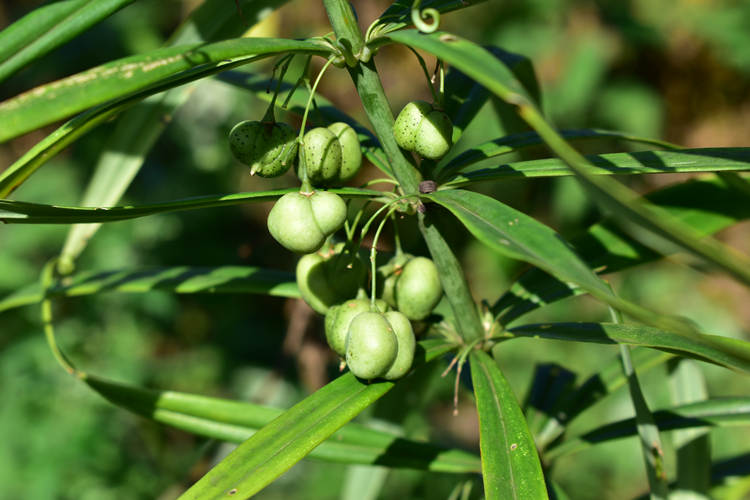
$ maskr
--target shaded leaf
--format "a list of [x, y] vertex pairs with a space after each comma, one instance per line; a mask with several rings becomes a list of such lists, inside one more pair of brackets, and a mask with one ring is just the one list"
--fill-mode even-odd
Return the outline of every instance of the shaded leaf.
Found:
[[498, 499], [546, 499], [547, 495], [545, 482], [535, 444], [528, 429], [525, 418], [510, 386], [495, 362], [489, 355], [482, 351], [473, 351], [470, 355], [471, 373], [479, 419], [480, 445], [485, 498], [489, 500]]
[[[346, 373], [302, 401], [265, 426], [237, 448], [213, 468], [179, 498], [186, 499], [198, 499], [225, 498], [230, 492], [240, 498], [247, 498], [259, 491], [304, 457], [341, 427], [387, 392], [394, 386], [395, 382], [374, 382], [367, 384], [360, 381], [350, 373]], [[421, 341], [418, 350], [416, 363], [426, 362], [451, 350], [452, 346], [441, 341]]]
[[696, 333], [690, 337], [641, 325], [602, 323], [547, 323], [525, 325], [512, 328], [503, 332], [499, 338], [534, 337], [550, 339], [608, 344], [618, 343], [656, 348], [679, 355], [713, 363], [722, 366], [745, 372], [750, 372], [750, 343], [742, 340], [726, 337]]
[[[253, 435], [256, 431], [283, 414], [284, 410], [247, 403], [171, 391], [156, 391], [114, 382], [92, 375], [84, 375], [82, 379], [91, 388], [112, 403], [149, 419], [205, 437], [236, 443], [241, 443]], [[470, 453], [457, 450], [448, 450], [431, 444], [405, 439], [396, 434], [374, 429], [355, 423], [348, 423], [311, 452], [310, 458], [335, 462], [365, 464], [379, 464], [384, 466], [411, 468], [454, 473], [476, 472], [480, 469], [479, 458]]]
[[6, 79], [20, 69], [70, 40], [120, 9], [132, 3], [135, 0], [69, 0], [62, 2], [57, 2], [39, 7], [4, 29], [0, 33], [0, 82]]
[[[80, 222], [112, 222], [177, 211], [227, 206], [251, 202], [261, 202], [272, 201], [289, 192], [298, 191], [297, 187], [276, 190], [232, 194], [228, 195], [215, 195], [199, 196], [167, 202], [136, 206], [90, 208], [86, 207], [65, 207], [8, 200], [0, 200], [0, 221], [7, 223], [30, 224], [66, 224]], [[341, 188], [328, 190], [347, 198], [365, 198], [383, 196], [382, 192], [368, 189], [350, 188]]]

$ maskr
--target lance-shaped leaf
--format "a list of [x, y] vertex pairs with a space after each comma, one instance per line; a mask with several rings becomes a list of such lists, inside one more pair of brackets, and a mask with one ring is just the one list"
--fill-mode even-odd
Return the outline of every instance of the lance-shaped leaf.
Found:
[[[750, 398], [724, 398], [703, 401], [660, 410], [653, 413], [654, 420], [661, 431], [720, 426], [750, 426]], [[572, 439], [565, 441], [558, 446], [550, 449], [544, 456], [550, 460], [560, 456], [583, 450], [595, 444], [630, 436], [637, 434], [635, 419], [631, 418], [607, 424]]]
[[[86, 206], [113, 206], [118, 202], [140, 169], [148, 152], [169, 123], [169, 118], [179, 106], [185, 102], [193, 90], [195, 83], [177, 87], [139, 103], [119, 117], [116, 127], [110, 135], [104, 151], [100, 156], [80, 204]], [[258, 20], [262, 11], [283, 4], [286, 0], [255, 1], [245, 0], [236, 4], [242, 11], [242, 18], [222, 0], [208, 0], [197, 7], [169, 39], [167, 46], [213, 41], [240, 36], [246, 29], [244, 19]], [[98, 223], [71, 226], [59, 258], [58, 269], [69, 271], [73, 268], [75, 259], [81, 254], [100, 226]]]
[[564, 282], [576, 284], [597, 298], [624, 312], [646, 323], [688, 336], [696, 333], [693, 327], [680, 319], [660, 315], [615, 296], [604, 282], [578, 257], [570, 246], [552, 229], [531, 217], [487, 196], [464, 190], [446, 190], [423, 196], [444, 206], [458, 218], [474, 236], [491, 248], [506, 256], [522, 260], [545, 270]]
[[[526, 148], [545, 144], [542, 138], [535, 130], [508, 135], [484, 143], [466, 150], [446, 163], [440, 172], [440, 180], [449, 179], [458, 172], [477, 163], [520, 151]], [[674, 145], [660, 140], [642, 137], [622, 132], [597, 129], [568, 129], [557, 131], [564, 139], [573, 140], [616, 139], [623, 141], [652, 145], [670, 149], [677, 149]]]
[[[750, 217], [750, 194], [726, 184], [722, 179], [699, 180], [695, 179], [648, 194], [648, 200], [660, 206], [674, 217], [689, 225], [702, 234], [711, 234]], [[658, 259], [660, 255], [634, 240], [609, 219], [590, 227], [586, 233], [571, 242], [582, 259], [592, 268], [601, 273], [615, 272]], [[530, 269], [522, 275], [502, 297], [493, 305], [492, 310], [502, 324], [507, 324], [534, 309], [583, 291], [577, 287], [561, 281], [537, 269]]]
[[[360, 381], [350, 373], [346, 373], [313, 394], [287, 411], [257, 432], [212, 469], [179, 498], [184, 499], [220, 499], [235, 495], [239, 498], [247, 498], [259, 491], [291, 467], [367, 407], [390, 390], [396, 383], [387, 381], [366, 383]], [[427, 362], [451, 350], [452, 346], [441, 341], [421, 341], [419, 346], [415, 363]]]
[[525, 418], [510, 386], [495, 362], [489, 355], [482, 351], [473, 351], [470, 356], [471, 373], [479, 420], [481, 458], [485, 498], [489, 500], [502, 499], [546, 499], [547, 495], [544, 477], [534, 441], [528, 429]]
[[[283, 414], [284, 410], [244, 402], [221, 399], [171, 391], [156, 391], [110, 381], [90, 374], [85, 374], [80, 377], [92, 389], [112, 403], [149, 419], [205, 437], [236, 443], [240, 443], [248, 439], [258, 430]], [[382, 431], [354, 423], [348, 423], [310, 453], [309, 457], [330, 462], [351, 463], [429, 470], [437, 472], [461, 473], [478, 472], [481, 468], [478, 456], [459, 450], [450, 450], [432, 444], [406, 439], [394, 433]]]
[[[119, 86], [104, 91], [110, 100], [71, 119], [33, 147], [18, 160], [0, 174], [0, 197], [6, 197], [48, 159], [89, 130], [149, 96], [258, 59], [280, 53], [295, 52], [318, 54], [327, 53], [313, 42], [278, 39], [254, 38], [229, 40], [206, 45], [195, 45], [192, 51], [181, 53], [185, 46], [163, 49], [156, 53], [174, 53], [162, 69], [158, 61], [143, 62], [154, 56], [134, 56], [141, 61], [135, 65], [141, 70], [156, 71], [167, 75], [160, 79], [149, 73], [146, 79], [150, 82], [131, 91]], [[44, 117], [34, 115], [34, 110], [43, 114], [39, 102], [48, 92], [39, 92], [40, 97], [32, 98], [29, 106], [25, 105], [27, 93], [0, 104], [0, 117], [10, 113], [26, 125], [30, 123], [23, 116], [30, 113], [30, 120], [37, 121]], [[90, 97], [83, 96], [84, 101], [97, 100], [97, 94]], [[125, 78], [129, 72], [125, 73], [111, 78]], [[109, 69], [116, 71], [122, 70], [121, 65]], [[189, 69], [178, 70], [182, 65]], [[38, 123], [28, 130], [42, 124]], [[99, 102], [107, 100], [98, 98]], [[49, 85], [55, 86], [58, 82]]]
[[[438, 32], [424, 36], [412, 30], [389, 33], [388, 38], [415, 48], [421, 48], [454, 65], [484, 85], [505, 102], [515, 107], [518, 114], [545, 139], [547, 144], [568, 166], [595, 201], [612, 212], [631, 235], [650, 244], [674, 243], [718, 266], [746, 283], [750, 283], [750, 257], [739, 252], [710, 237], [703, 237], [688, 225], [683, 224], [655, 206], [646, 202], [636, 193], [615, 180], [604, 176], [595, 175], [591, 170], [592, 165], [576, 151], [549, 125], [513, 74], [481, 47], [469, 41], [451, 34]], [[639, 228], [646, 229], [646, 235]]]
[[241, 38], [221, 41], [209, 44], [198, 43], [158, 49], [147, 54], [132, 56], [116, 60], [63, 79], [43, 85], [0, 103], [0, 120], [5, 125], [0, 131], [0, 142], [111, 100], [120, 98], [177, 77], [180, 73], [198, 68], [218, 68], [284, 52], [295, 52], [325, 55], [327, 51], [315, 42], [269, 38]]
[[[7, 223], [32, 224], [66, 224], [80, 222], [112, 222], [171, 212], [214, 207], [220, 207], [252, 202], [272, 201], [289, 192], [297, 191], [298, 187], [277, 190], [242, 193], [226, 195], [214, 195], [200, 196], [167, 202], [136, 206], [110, 207], [65, 207], [7, 200], [0, 200], [0, 221]], [[383, 192], [368, 189], [350, 188], [341, 188], [328, 190], [347, 198], [369, 198], [382, 196]]]
[[[259, 294], [283, 297], [296, 298], [300, 297], [294, 274], [278, 270], [247, 266], [200, 267], [185, 266], [175, 266], [138, 269], [134, 270], [117, 270], [94, 272], [80, 272], [62, 279], [48, 289], [48, 296], [59, 297], [74, 297], [109, 292], [134, 293], [145, 293], [156, 290], [182, 294], [199, 293], [222, 294], [226, 293], [249, 294]], [[44, 297], [41, 288], [37, 283], [28, 287], [23, 288], [0, 300], [0, 312], [16, 307], [38, 303]]]
[[529, 337], [608, 344], [620, 343], [655, 348], [683, 356], [705, 361], [736, 370], [750, 373], [750, 342], [727, 337], [697, 333], [687, 336], [642, 325], [602, 323], [544, 323], [519, 326], [505, 331], [497, 338]]
[[65, 43], [115, 12], [132, 3], [135, 0], [68, 0], [63, 2], [57, 2], [39, 7], [0, 32], [0, 82], [6, 79], [20, 69]]
[[[589, 172], [598, 175], [622, 175], [666, 173], [686, 173], [740, 171], [750, 170], [750, 148], [704, 148], [700, 149], [673, 151], [646, 151], [631, 153], [616, 153], [585, 156], [594, 166]], [[475, 170], [457, 175], [443, 185], [454, 187], [507, 178], [568, 176], [574, 174], [561, 159], [554, 158], [514, 162], [493, 167]]]

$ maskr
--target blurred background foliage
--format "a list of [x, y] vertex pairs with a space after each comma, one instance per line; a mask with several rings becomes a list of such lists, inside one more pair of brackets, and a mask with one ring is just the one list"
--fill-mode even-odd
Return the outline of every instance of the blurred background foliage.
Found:
[[[690, 147], [746, 145], [750, 126], [750, 4], [739, 0], [510, 0], [490, 2], [443, 18], [442, 29], [531, 57], [541, 84], [545, 113], [561, 128], [601, 127], [657, 137]], [[147, 386], [241, 399], [282, 407], [288, 406], [336, 375], [335, 361], [321, 339], [321, 322], [300, 302], [257, 296], [178, 296], [154, 292], [144, 295], [109, 294], [56, 301], [58, 336], [64, 347], [84, 370]], [[58, 369], [43, 340], [37, 306], [1, 313], [0, 332], [0, 498], [56, 498], [97, 499], [172, 498], [229, 451], [228, 447], [160, 426], [114, 408]], [[159, 140], [122, 202], [145, 203], [195, 195], [267, 189], [294, 184], [292, 174], [271, 181], [254, 178], [230, 156], [225, 136], [236, 121], [260, 118], [265, 104], [246, 93], [212, 78], [199, 85]], [[297, 259], [274, 243], [265, 229], [266, 204], [172, 214], [105, 225], [79, 260], [79, 269], [106, 269], [152, 265], [253, 265], [292, 270]], [[159, 47], [198, 1], [140, 0], [0, 85], [0, 99], [103, 62]], [[739, 336], [750, 330], [750, 294], [723, 275], [698, 273], [685, 265], [686, 255], [677, 256], [609, 278], [621, 294], [659, 310], [688, 316], [708, 332]], [[462, 393], [458, 417], [452, 416], [452, 381], [440, 378], [440, 368], [425, 374], [420, 385], [399, 390], [415, 411], [405, 411], [395, 392], [362, 417], [402, 423], [412, 435], [474, 450], [479, 438], [467, 391]], [[553, 477], [579, 499], [630, 498], [647, 489], [636, 438], [602, 445], [559, 462]], [[534, 216], [570, 237], [600, 216], [571, 178], [547, 180], [512, 180], [481, 189]], [[16, 200], [77, 205], [113, 124], [103, 125], [57, 157], [13, 195]], [[499, 362], [522, 401], [536, 364], [555, 362], [578, 372], [581, 380], [616, 353], [616, 347], [524, 339], [501, 344]], [[68, 228], [18, 225], [0, 228], [0, 297], [37, 280], [42, 265], [60, 249]], [[465, 267], [475, 298], [495, 300], [523, 268], [519, 264], [497, 256], [456, 228], [450, 238]], [[348, 491], [346, 467], [303, 460], [258, 498], [339, 498]], [[407, 101], [430, 96], [414, 57], [402, 47], [381, 49], [377, 64], [395, 112]], [[294, 0], [253, 28], [254, 36], [308, 37], [330, 31], [321, 3]], [[381, 498], [446, 498], [458, 479], [444, 475], [366, 470], [357, 472], [386, 483]], [[526, 319], [600, 320], [607, 311], [589, 299], [579, 298], [560, 302]], [[332, 72], [323, 80], [321, 94], [362, 121], [363, 113], [346, 71]], [[503, 125], [490, 101], [469, 128], [455, 151], [504, 134]], [[576, 424], [580, 430], [633, 414], [625, 393], [597, 406]], [[735, 428], [711, 433], [714, 460], [750, 450], [750, 433]], [[744, 380], [713, 366], [703, 364], [711, 396], [743, 394]], [[49, 127], [0, 146], [0, 169], [6, 167], [54, 128]], [[641, 377], [651, 408], [670, 403], [663, 367]], [[0, 27], [5, 27], [42, 2], [0, 1]], [[656, 175], [625, 180], [642, 193], [687, 177], [682, 176]], [[750, 252], [750, 225], [740, 224], [719, 235], [730, 244]], [[361, 24], [366, 25], [387, 7], [387, 1], [354, 1]], [[577, 145], [584, 153], [622, 150], [622, 143], [586, 141]], [[408, 221], [403, 230], [408, 250], [423, 252]], [[243, 69], [269, 75], [272, 62], [266, 61]], [[367, 492], [353, 490], [359, 500]]]

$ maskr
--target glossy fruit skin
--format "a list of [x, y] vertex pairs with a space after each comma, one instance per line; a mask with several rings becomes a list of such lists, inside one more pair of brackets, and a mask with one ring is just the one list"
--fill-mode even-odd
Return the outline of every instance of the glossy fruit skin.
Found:
[[393, 128], [395, 138], [398, 145], [405, 150], [414, 152], [425, 158], [436, 160], [441, 158], [450, 150], [452, 143], [453, 126], [449, 117], [443, 112], [434, 108], [431, 104], [424, 101], [414, 101], [407, 104], [398, 115]]
[[311, 253], [320, 249], [328, 235], [342, 227], [347, 215], [347, 208], [345, 202], [337, 194], [317, 190], [311, 194], [295, 192], [286, 194], [277, 201], [268, 216], [267, 224], [269, 231], [274, 238], [287, 249], [299, 253]]
[[362, 312], [352, 320], [348, 332], [346, 343], [346, 363], [352, 373], [359, 378], [369, 380], [381, 377], [386, 374], [397, 358], [398, 341], [392, 327], [383, 314], [375, 312]]
[[312, 309], [321, 314], [326, 314], [331, 307], [355, 296], [359, 288], [363, 284], [366, 273], [365, 266], [357, 256], [343, 249], [343, 245], [337, 245], [338, 248], [333, 249], [325, 253], [318, 252], [305, 255], [299, 261], [296, 268], [296, 278], [301, 297]]
[[441, 299], [443, 292], [437, 268], [431, 260], [425, 257], [414, 257], [405, 254], [393, 258], [386, 266], [381, 267], [382, 293], [382, 298], [390, 305], [412, 320], [423, 320], [429, 315]]
[[[346, 356], [346, 341], [350, 325], [353, 319], [361, 313], [371, 311], [370, 299], [351, 299], [341, 304], [330, 307], [326, 315], [325, 322], [325, 332], [328, 345], [342, 358]], [[379, 299], [375, 303], [377, 311], [382, 312], [386, 312], [388, 305], [383, 301]]]
[[300, 159], [304, 155], [307, 175], [310, 182], [316, 186], [334, 187], [342, 185], [355, 176], [362, 164], [362, 158], [359, 141], [356, 132], [347, 123], [337, 122], [325, 127], [314, 128], [307, 132], [303, 139], [303, 146], [300, 150]]
[[413, 331], [409, 320], [402, 314], [396, 311], [392, 311], [384, 313], [368, 311], [359, 313], [351, 320], [346, 339], [346, 362], [351, 372], [357, 377], [368, 380], [376, 378], [384, 378], [388, 380], [393, 380], [403, 377], [411, 368], [413, 361], [416, 343]]
[[273, 122], [244, 121], [235, 125], [230, 132], [229, 137], [230, 150], [236, 159], [250, 167], [252, 175], [256, 174], [262, 177], [275, 177], [283, 174], [296, 163], [298, 146], [294, 129], [285, 123]]

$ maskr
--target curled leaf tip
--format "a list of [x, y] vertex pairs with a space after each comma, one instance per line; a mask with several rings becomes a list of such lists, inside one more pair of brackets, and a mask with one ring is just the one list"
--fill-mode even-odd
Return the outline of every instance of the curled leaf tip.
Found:
[[[416, 0], [412, 6], [411, 13], [412, 22], [418, 30], [424, 33], [430, 33], [434, 32], [438, 29], [440, 17], [439, 10], [432, 8], [420, 9], [421, 0]], [[424, 22], [427, 20], [431, 20], [431, 22]]]

